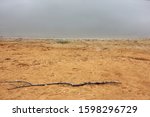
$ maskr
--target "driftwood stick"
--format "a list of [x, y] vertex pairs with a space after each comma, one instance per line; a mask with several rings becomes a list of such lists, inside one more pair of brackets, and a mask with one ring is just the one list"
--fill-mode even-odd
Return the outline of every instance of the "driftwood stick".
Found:
[[9, 84], [14, 85], [14, 87], [9, 89], [9, 90], [21, 88], [28, 87], [37, 86], [41, 86], [56, 85], [65, 85], [73, 87], [78, 87], [86, 85], [96, 85], [111, 84], [119, 84], [122, 82], [116, 81], [108, 81], [94, 82], [86, 82], [75, 84], [76, 83], [64, 82], [57, 82], [45, 83], [33, 84], [29, 82], [20, 80], [15, 80], [17, 81], [4, 81], [0, 82], [1, 83], [5, 83]]

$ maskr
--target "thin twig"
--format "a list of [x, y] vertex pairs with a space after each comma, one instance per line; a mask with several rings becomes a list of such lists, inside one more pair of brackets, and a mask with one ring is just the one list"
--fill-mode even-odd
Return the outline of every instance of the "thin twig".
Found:
[[37, 86], [41, 86], [56, 85], [67, 85], [73, 87], [78, 87], [86, 85], [95, 85], [110, 84], [119, 84], [122, 82], [116, 81], [108, 81], [94, 82], [86, 82], [75, 84], [76, 83], [62, 82], [57, 82], [45, 83], [33, 84], [29, 82], [25, 81], [18, 80], [14, 81], [4, 81], [0, 82], [1, 83], [7, 83], [12, 85], [13, 83], [14, 87], [9, 89], [10, 90], [14, 89], [28, 87]]

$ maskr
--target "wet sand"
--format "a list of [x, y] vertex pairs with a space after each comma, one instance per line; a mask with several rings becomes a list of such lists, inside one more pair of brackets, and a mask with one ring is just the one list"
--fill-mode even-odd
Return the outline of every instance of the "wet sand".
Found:
[[19, 39], [9, 40], [0, 39], [0, 82], [21, 80], [26, 81], [33, 83], [65, 82], [76, 83], [89, 82], [112, 81], [118, 81], [122, 84], [91, 85], [79, 87], [73, 87], [65, 85], [40, 86], [20, 88], [9, 90], [7, 89], [14, 87], [12, 84], [4, 83], [0, 83], [0, 100], [9, 99], [14, 100], [19, 99], [17, 100], [32, 99], [30, 100], [38, 99], [42, 100], [55, 99], [68, 99], [66, 100], [75, 99], [87, 99], [96, 100], [103, 99], [108, 100], [113, 99], [120, 100], [125, 99], [129, 100], [140, 99], [150, 99], [150, 39], [132, 40], [73, 40], [69, 41], [51, 40], [25, 40]]

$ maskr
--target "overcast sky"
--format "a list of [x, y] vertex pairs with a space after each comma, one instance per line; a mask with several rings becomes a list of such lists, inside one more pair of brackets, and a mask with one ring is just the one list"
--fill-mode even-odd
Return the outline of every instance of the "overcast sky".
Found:
[[85, 37], [118, 36], [150, 36], [150, 2], [146, 0], [0, 0], [0, 36], [24, 36], [31, 37], [29, 36], [36, 37]]

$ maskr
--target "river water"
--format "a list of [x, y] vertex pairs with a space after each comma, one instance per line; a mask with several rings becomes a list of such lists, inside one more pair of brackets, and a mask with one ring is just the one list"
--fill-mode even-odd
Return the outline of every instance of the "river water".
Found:
[[150, 0], [0, 0], [0, 35], [3, 36], [26, 37], [43, 37], [50, 38], [48, 37], [72, 38], [79, 37], [84, 38], [119, 37], [150, 37]]

